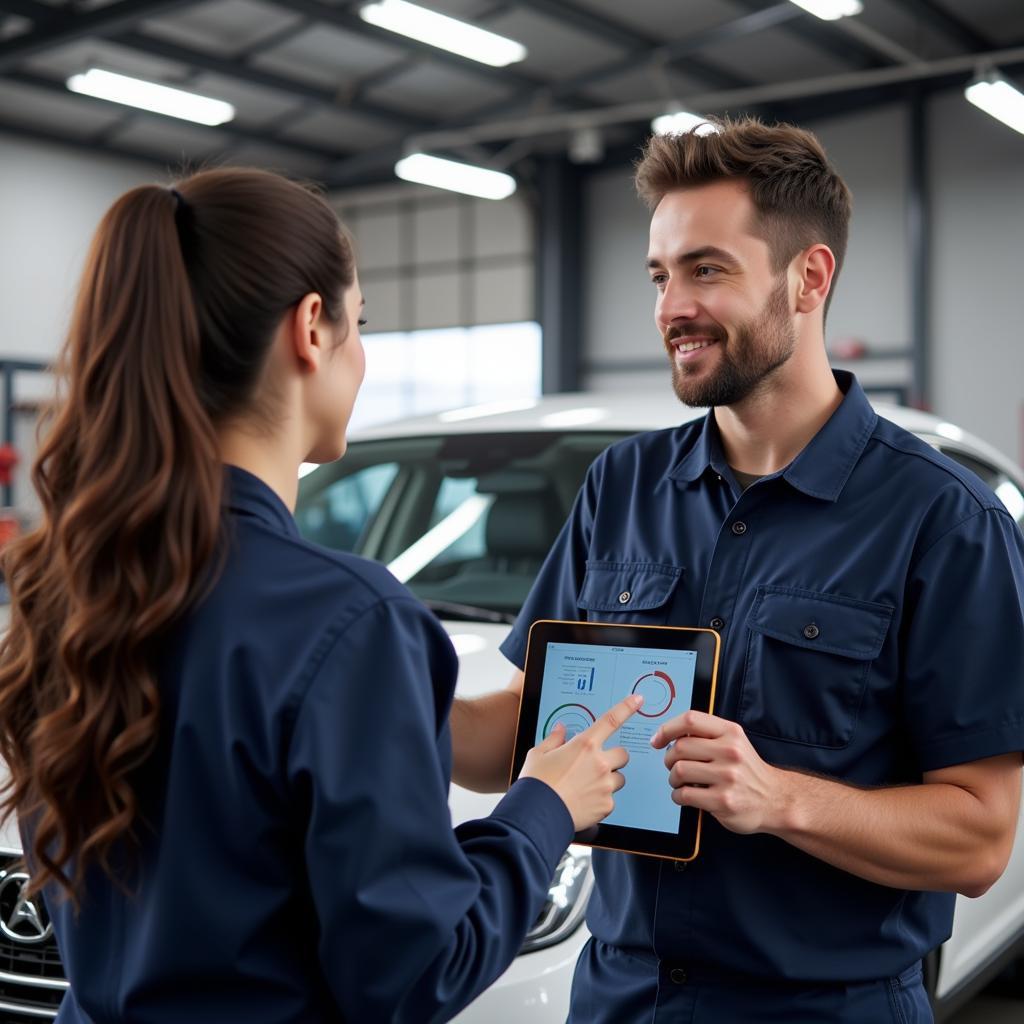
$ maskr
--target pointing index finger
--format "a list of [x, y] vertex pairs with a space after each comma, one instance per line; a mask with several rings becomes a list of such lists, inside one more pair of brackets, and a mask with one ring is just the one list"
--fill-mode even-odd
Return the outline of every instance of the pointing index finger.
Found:
[[632, 694], [602, 714], [587, 732], [602, 743], [624, 724], [636, 711], [643, 703], [642, 695]]

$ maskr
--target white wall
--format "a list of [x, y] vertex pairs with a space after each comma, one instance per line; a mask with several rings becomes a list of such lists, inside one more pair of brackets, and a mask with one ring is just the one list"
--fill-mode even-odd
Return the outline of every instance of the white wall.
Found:
[[63, 342], [83, 262], [98, 222], [114, 199], [128, 189], [144, 182], [164, 180], [155, 166], [86, 154], [67, 147], [31, 141], [0, 133], [0, 357], [50, 360]]
[[[150, 165], [90, 155], [65, 146], [29, 141], [0, 132], [0, 357], [50, 363], [63, 343], [83, 265], [93, 233], [106, 209], [117, 196], [140, 183], [161, 180], [159, 169]], [[35, 450], [37, 403], [52, 396], [52, 378], [47, 374], [18, 373], [14, 379], [13, 404], [15, 412], [13, 441], [22, 458], [14, 474], [14, 501], [23, 514], [34, 515], [37, 505], [28, 477]]]
[[934, 407], [960, 425], [995, 444], [1024, 465], [1024, 288], [1024, 136], [1010, 130], [951, 92], [934, 101], [929, 111], [933, 143], [929, 156], [933, 172], [935, 286], [932, 307], [933, 346], [932, 373]]
[[481, 200], [432, 189], [404, 186], [387, 186], [377, 189], [335, 193], [331, 199], [354, 236], [362, 290], [367, 303], [368, 331], [407, 331], [528, 321], [534, 319], [533, 272], [533, 225], [529, 210], [519, 195], [500, 201]]

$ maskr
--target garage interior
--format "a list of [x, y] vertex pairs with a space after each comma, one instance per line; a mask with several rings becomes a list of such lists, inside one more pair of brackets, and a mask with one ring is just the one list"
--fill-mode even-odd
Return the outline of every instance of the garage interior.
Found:
[[[424, 7], [517, 42], [526, 54], [498, 67], [391, 30], [367, 14], [368, 0], [0, 0], [0, 487], [0, 538], [32, 521], [37, 509], [28, 478], [38, 414], [53, 389], [48, 368], [64, 339], [75, 285], [94, 226], [114, 198], [139, 182], [166, 182], [204, 166], [245, 165], [271, 169], [320, 186], [355, 238], [366, 311], [367, 374], [352, 429], [469, 406], [514, 406], [546, 394], [668, 390], [667, 360], [652, 320], [653, 292], [644, 267], [649, 216], [631, 188], [632, 165], [658, 116], [750, 115], [809, 128], [819, 136], [855, 197], [849, 249], [825, 338], [834, 366], [852, 370], [874, 398], [936, 413], [1024, 465], [1024, 357], [1020, 312], [1024, 265], [1024, 94], [1024, 4], [1017, 0], [862, 0], [855, 14], [827, 21], [789, 0], [427, 0]], [[115, 73], [230, 104], [230, 118], [206, 126], [77, 91], [90, 71]], [[422, 154], [510, 175], [511, 195], [495, 200], [399, 178], [395, 168]], [[1020, 1021], [1024, 1003], [1003, 979], [956, 1011], [955, 1024]], [[1015, 126], [1001, 122], [967, 98], [972, 84], [1002, 82], [1017, 99]]]

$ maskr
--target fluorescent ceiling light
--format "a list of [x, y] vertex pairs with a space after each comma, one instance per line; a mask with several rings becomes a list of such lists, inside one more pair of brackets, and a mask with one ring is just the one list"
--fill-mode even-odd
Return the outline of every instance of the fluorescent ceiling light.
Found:
[[680, 134], [691, 132], [698, 135], [705, 135], [715, 133], [718, 129], [705, 118], [699, 115], [685, 111], [674, 111], [652, 119], [651, 126], [654, 132], [659, 135]]
[[371, 24], [428, 44], [492, 66], [501, 67], [524, 60], [527, 54], [526, 48], [520, 43], [404, 0], [383, 0], [362, 7], [359, 13], [361, 18]]
[[1001, 122], [1019, 132], [1024, 133], [1024, 94], [1000, 75], [994, 74], [972, 82], [965, 90], [965, 96], [973, 104]]
[[395, 173], [401, 179], [487, 199], [498, 200], [506, 198], [516, 191], [516, 180], [508, 174], [433, 156], [417, 153], [399, 160], [395, 166]]
[[67, 88], [74, 92], [210, 126], [219, 125], [234, 119], [235, 108], [229, 103], [178, 89], [94, 68], [83, 74], [76, 74], [67, 79]]
[[843, 17], [857, 15], [864, 9], [860, 0], [791, 0], [795, 5], [824, 20], [836, 20]]

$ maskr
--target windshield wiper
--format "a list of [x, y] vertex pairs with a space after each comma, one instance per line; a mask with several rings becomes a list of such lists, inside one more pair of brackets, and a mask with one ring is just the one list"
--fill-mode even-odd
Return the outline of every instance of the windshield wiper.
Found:
[[423, 603], [432, 611], [441, 618], [459, 621], [480, 621], [494, 623], [513, 624], [516, 620], [516, 616], [511, 613], [467, 604], [427, 599], [423, 599]]

